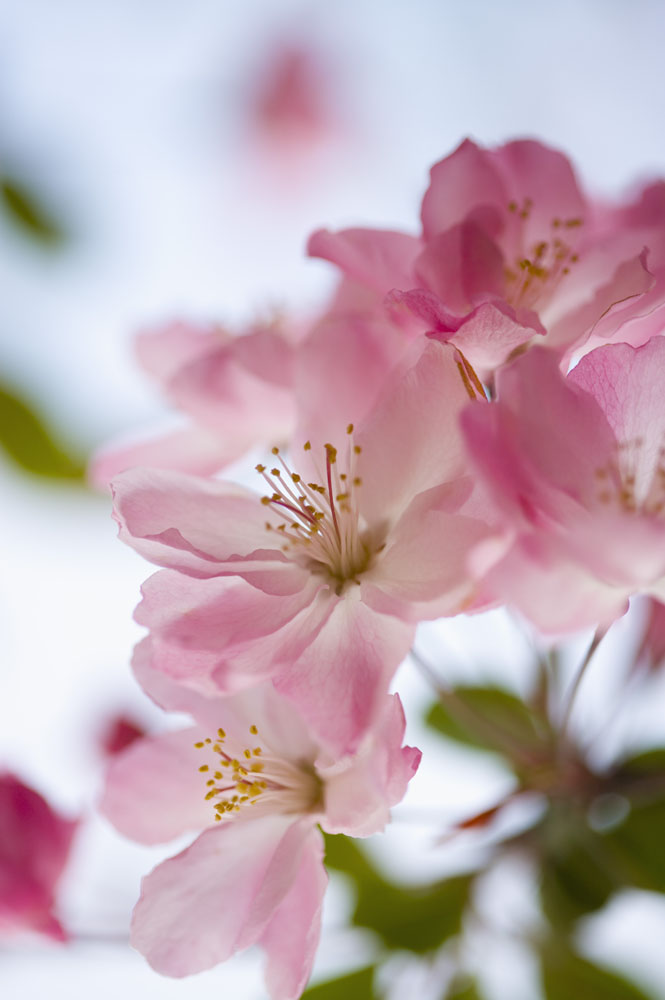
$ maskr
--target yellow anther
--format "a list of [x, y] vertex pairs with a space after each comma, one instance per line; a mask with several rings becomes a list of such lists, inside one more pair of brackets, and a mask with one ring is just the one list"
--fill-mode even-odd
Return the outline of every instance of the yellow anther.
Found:
[[251, 725], [249, 728], [249, 732], [253, 735], [254, 735], [258, 734], [258, 729], [256, 725]]
[[248, 759], [250, 759], [251, 755], [251, 751], [249, 749], [245, 749], [244, 752], [244, 756]]
[[203, 741], [199, 741], [195, 743], [194, 742], [194, 747], [197, 748], [203, 748], [205, 744], [204, 743]]
[[354, 477], [353, 481], [353, 485], [356, 486], [361, 486], [362, 484], [362, 478], [360, 477]]
[[349, 435], [353, 433], [354, 427], [353, 423], [349, 423], [347, 427], [346, 432]]
[[311, 450], [311, 443], [312, 442], [308, 441], [303, 445], [303, 449], [306, 451]]
[[211, 800], [209, 799], [213, 798], [216, 793], [214, 789], [212, 789], [206, 793], [205, 798], [207, 800]]
[[280, 477], [281, 474], [279, 469], [278, 468], [275, 468], [271, 469], [271, 474], [276, 477]]
[[360, 446], [359, 445], [355, 445], [353, 450], [355, 454], [360, 454], [362, 450]]
[[214, 779], [209, 779], [206, 783], [207, 786], [214, 786], [215, 782]]
[[279, 448], [276, 446], [274, 446], [271, 450], [273, 455], [278, 455], [279, 453]]
[[301, 476], [297, 473], [291, 473], [291, 478], [294, 483], [299, 483], [301, 480]]
[[207, 744], [211, 744], [212, 743], [212, 739], [210, 738], [205, 738], [205, 741], [203, 741]]
[[217, 731], [219, 739], [221, 740], [225, 739], [226, 735], [225, 731], [221, 728], [218, 728], [218, 731]]
[[256, 471], [260, 473], [266, 472], [265, 471], [265, 466], [259, 463], [255, 467]]
[[328, 461], [332, 464], [336, 463], [337, 453], [337, 449], [332, 445], [328, 443], [324, 445], [327, 455]]
[[259, 746], [254, 748], [253, 752], [255, 756], [260, 756], [262, 753], [262, 748]]
[[199, 771], [202, 772], [206, 772], [209, 770], [209, 766], [206, 764], [199, 766]]

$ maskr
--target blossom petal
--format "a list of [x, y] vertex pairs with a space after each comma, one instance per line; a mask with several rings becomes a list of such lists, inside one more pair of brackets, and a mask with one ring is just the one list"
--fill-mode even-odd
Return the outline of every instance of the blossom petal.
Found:
[[489, 595], [519, 609], [529, 620], [545, 633], [559, 633], [610, 624], [627, 611], [629, 591], [605, 583], [584, 567], [566, 557], [566, 553], [552, 536], [531, 534], [520, 536], [504, 559], [483, 576], [482, 585]]
[[457, 425], [458, 415], [469, 399], [455, 360], [454, 347], [428, 340], [415, 364], [404, 373], [398, 372], [389, 380], [374, 410], [359, 431], [356, 440], [362, 451], [358, 461], [358, 471], [362, 477], [360, 503], [362, 512], [370, 524], [388, 523], [396, 519], [418, 493], [462, 475], [466, 467], [465, 454]]
[[373, 572], [369, 572], [363, 582], [363, 598], [374, 610], [397, 615], [404, 620], [416, 622], [423, 619], [455, 614], [464, 609], [470, 598], [475, 585], [467, 569], [470, 551], [490, 534], [492, 529], [488, 523], [493, 514], [487, 501], [486, 519], [466, 515], [459, 509], [469, 498], [473, 485], [470, 477], [442, 487], [436, 487], [417, 496], [393, 529], [390, 542]]
[[515, 201], [519, 208], [529, 199], [528, 218], [519, 221], [522, 245], [526, 247], [544, 238], [556, 218], [563, 224], [572, 220], [587, 222], [587, 202], [581, 192], [571, 164], [567, 157], [560, 152], [534, 140], [514, 140], [488, 152], [493, 164], [502, 177], [509, 200]]
[[92, 485], [100, 489], [106, 488], [112, 479], [128, 469], [139, 466], [148, 466], [179, 471], [202, 476], [211, 475], [240, 456], [244, 450], [234, 437], [224, 440], [206, 429], [194, 426], [187, 426], [165, 434], [144, 438], [125, 444], [115, 443], [104, 448], [95, 454], [88, 469], [88, 478]]
[[157, 971], [170, 976], [180, 977], [210, 968], [230, 957], [234, 952], [257, 942], [297, 877], [304, 847], [313, 830], [311, 821], [284, 816], [264, 816], [242, 822], [240, 817], [207, 830], [185, 851], [157, 866], [142, 882], [142, 893], [133, 915], [131, 941]]
[[295, 438], [312, 440], [314, 447], [329, 441], [338, 444], [343, 441], [348, 423], [360, 424], [374, 404], [387, 376], [405, 352], [409, 340], [399, 327], [380, 316], [344, 313], [330, 316], [318, 324], [299, 351], [296, 368], [296, 388], [300, 409], [300, 428]]
[[320, 935], [323, 898], [327, 887], [328, 879], [323, 863], [323, 840], [314, 829], [304, 845], [299, 869], [293, 884], [263, 933], [260, 942], [267, 955], [266, 982], [271, 1000], [297, 1000], [301, 995], [310, 976]]
[[402, 746], [405, 728], [405, 719], [401, 701], [396, 694], [385, 699], [383, 708], [372, 731], [350, 766], [345, 762], [339, 762], [320, 772], [325, 781], [325, 819], [322, 824], [328, 833], [342, 833], [353, 836], [368, 836], [382, 830], [388, 821], [390, 807], [400, 802], [420, 762], [421, 752], [415, 748]]
[[299, 656], [279, 663], [272, 680], [277, 690], [295, 703], [318, 738], [334, 753], [343, 754], [354, 750], [379, 711], [391, 677], [408, 651], [413, 637], [414, 626], [385, 615], [378, 614], [361, 602], [360, 587], [353, 587], [334, 603], [332, 610], [324, 625]]
[[579, 390], [561, 376], [555, 355], [541, 348], [531, 348], [528, 353], [499, 372], [497, 382], [498, 402], [482, 407], [470, 405], [461, 417], [470, 453], [497, 503], [513, 522], [533, 524], [542, 514], [562, 522], [572, 509], [597, 492], [596, 470], [613, 454], [614, 438], [600, 407], [588, 394]]
[[392, 287], [407, 288], [413, 285], [413, 264], [422, 247], [421, 241], [416, 237], [400, 232], [374, 229], [353, 228], [334, 233], [327, 230], [318, 230], [309, 238], [307, 249], [309, 255], [326, 259], [334, 263], [349, 277], [383, 294]]
[[262, 571], [273, 576], [280, 572], [293, 573], [294, 564], [286, 562], [279, 548], [271, 544], [265, 529], [264, 510], [257, 495], [236, 485], [160, 470], [142, 469], [122, 473], [112, 484], [115, 503], [114, 514], [120, 528], [120, 537], [151, 561], [195, 576], [206, 577], [249, 573], [260, 579]]
[[136, 619], [152, 628], [153, 644], [151, 659], [154, 667], [205, 692], [210, 678], [220, 691], [233, 691], [258, 681], [274, 672], [276, 663], [296, 659], [306, 650], [332, 613], [336, 598], [322, 579], [308, 573], [301, 591], [292, 596], [267, 596], [244, 581], [196, 580], [172, 572], [154, 575], [143, 587], [144, 599], [137, 609]]
[[476, 223], [466, 220], [431, 238], [415, 263], [415, 272], [419, 282], [436, 294], [447, 308], [460, 315], [468, 314], [485, 296], [502, 296], [504, 283], [504, 260], [500, 249]]
[[638, 498], [644, 498], [648, 492], [655, 470], [665, 466], [661, 458], [665, 441], [665, 409], [663, 393], [663, 371], [665, 367], [665, 339], [658, 337], [637, 349], [624, 343], [598, 348], [583, 358], [569, 376], [567, 380], [590, 394], [601, 406], [618, 442], [631, 447], [630, 463]]
[[430, 172], [430, 184], [423, 199], [421, 215], [424, 237], [428, 239], [460, 222], [479, 206], [494, 205], [506, 208], [509, 199], [503, 180], [489, 152], [480, 148], [467, 138], [454, 152], [434, 165]]
[[141, 843], [151, 844], [169, 841], [187, 831], [210, 825], [214, 815], [211, 804], [205, 801], [205, 781], [198, 771], [205, 762], [194, 743], [208, 735], [195, 727], [184, 730], [139, 740], [113, 759], [108, 770], [106, 786], [100, 806], [101, 811], [122, 834]]

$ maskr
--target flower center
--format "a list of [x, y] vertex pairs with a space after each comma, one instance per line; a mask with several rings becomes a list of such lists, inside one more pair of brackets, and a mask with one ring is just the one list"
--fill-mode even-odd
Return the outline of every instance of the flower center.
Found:
[[[281, 813], [306, 813], [314, 810], [322, 799], [322, 784], [312, 767], [304, 763], [297, 763], [266, 753], [261, 745], [240, 748], [229, 745], [225, 731], [219, 728], [215, 739], [206, 738], [193, 744], [197, 749], [210, 749], [215, 756], [213, 764], [203, 763], [198, 770], [206, 777], [205, 799], [213, 803], [216, 822], [228, 814], [234, 814], [247, 805], [253, 805], [259, 801], [270, 803], [271, 811]], [[248, 729], [251, 735], [258, 736], [258, 728], [254, 724]]]
[[[506, 298], [513, 307], [534, 308], [538, 302], [542, 306], [554, 293], [579, 259], [568, 237], [583, 225], [583, 218], [560, 219], [555, 217], [551, 222], [546, 238], [527, 245], [523, 238], [523, 252], [514, 259], [513, 263], [505, 267]], [[509, 202], [508, 210], [524, 223], [529, 219], [533, 205], [531, 199], [526, 198], [520, 207], [516, 201]]]
[[[307, 482], [287, 465], [276, 446], [271, 451], [279, 460], [282, 469], [275, 467], [268, 471], [261, 463], [256, 468], [270, 488], [270, 494], [262, 497], [262, 502], [279, 519], [277, 524], [266, 522], [266, 531], [279, 533], [281, 550], [312, 572], [322, 573], [334, 581], [338, 592], [347, 581], [359, 582], [357, 578], [369, 567], [373, 556], [381, 546], [375, 543], [360, 514], [358, 502], [358, 491], [363, 483], [355, 468], [361, 448], [352, 442], [353, 424], [347, 426], [347, 456], [344, 470], [340, 471], [337, 448], [330, 444], [325, 445], [325, 473], [319, 477], [323, 482]], [[306, 453], [312, 449], [308, 441], [304, 446]]]

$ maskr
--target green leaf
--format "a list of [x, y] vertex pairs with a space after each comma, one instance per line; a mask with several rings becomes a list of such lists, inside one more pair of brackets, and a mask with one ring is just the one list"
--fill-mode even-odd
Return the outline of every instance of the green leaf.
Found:
[[548, 725], [530, 709], [528, 705], [513, 694], [499, 687], [469, 687], [461, 686], [453, 689], [445, 701], [436, 702], [427, 714], [426, 721], [433, 728], [448, 738], [474, 748], [501, 754], [522, 765], [529, 763], [536, 764], [549, 752], [550, 736]]
[[617, 863], [621, 867], [627, 882], [640, 889], [657, 892], [665, 893], [665, 800], [661, 799], [641, 806], [634, 805], [625, 820], [604, 837], [606, 843]]
[[613, 773], [614, 780], [619, 780], [622, 784], [626, 782], [649, 775], [653, 776], [659, 774], [664, 778], [663, 789], [665, 793], [665, 748], [657, 747], [621, 761]]
[[19, 466], [28, 471], [46, 477], [73, 480], [83, 480], [85, 469], [84, 463], [72, 457], [57, 443], [40, 417], [33, 411], [28, 403], [6, 387], [0, 386], [0, 445]]
[[0, 202], [6, 214], [13, 224], [26, 235], [45, 246], [54, 247], [63, 243], [66, 237], [63, 227], [32, 191], [22, 182], [15, 178], [4, 176], [0, 178]]
[[579, 918], [602, 907], [613, 893], [624, 884], [622, 872], [616, 869], [614, 856], [608, 850], [604, 837], [589, 828], [585, 812], [580, 807], [566, 802], [555, 802], [550, 805], [546, 814], [530, 835], [541, 869], [540, 893], [545, 914], [556, 928], [566, 929]]
[[384, 879], [355, 841], [342, 835], [326, 835], [326, 865], [350, 876], [355, 883], [357, 895], [352, 920], [354, 925], [371, 929], [380, 936], [388, 948], [406, 949], [420, 954], [436, 948], [446, 939], [459, 933], [464, 911], [468, 903], [474, 875], [459, 876], [426, 886], [397, 886]]
[[462, 978], [456, 979], [450, 986], [441, 1000], [483, 1000], [477, 981], [466, 976]]
[[376, 996], [373, 987], [374, 972], [375, 966], [369, 966], [362, 969], [323, 983], [317, 984], [307, 989], [303, 995], [301, 1000], [373, 1000]]
[[439, 947], [444, 941], [460, 933], [464, 911], [468, 903], [473, 876], [466, 875], [456, 877], [431, 885], [420, 887], [397, 887], [384, 882], [370, 887], [360, 886], [358, 897], [352, 920], [355, 925], [369, 928], [379, 934], [386, 946], [392, 949], [405, 949], [418, 953], [424, 953]]
[[582, 958], [568, 949], [557, 947], [545, 948], [542, 958], [542, 967], [543, 987], [546, 1000], [652, 1000], [649, 996], [626, 978], [603, 969]]
[[335, 869], [351, 877], [357, 882], [365, 882], [372, 884], [383, 882], [383, 878], [371, 862], [367, 854], [358, 845], [356, 840], [342, 834], [324, 834], [325, 846], [325, 861], [326, 867]]

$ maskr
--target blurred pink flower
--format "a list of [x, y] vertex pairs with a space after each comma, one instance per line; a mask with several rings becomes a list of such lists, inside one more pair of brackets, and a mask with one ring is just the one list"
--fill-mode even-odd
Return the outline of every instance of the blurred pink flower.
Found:
[[124, 446], [113, 444], [98, 452], [91, 465], [89, 475], [95, 486], [106, 487], [113, 476], [124, 469], [144, 465], [176, 469], [203, 475], [211, 474], [238, 458], [254, 445], [269, 440], [289, 440], [295, 421], [293, 393], [293, 365], [295, 345], [305, 328], [276, 321], [251, 328], [242, 335], [234, 336], [219, 326], [176, 323], [140, 333], [136, 339], [136, 351], [142, 367], [161, 384], [168, 399], [191, 419], [190, 423], [164, 436], [149, 438]]
[[292, 43], [281, 43], [262, 59], [262, 71], [257, 77], [249, 109], [250, 123], [264, 142], [288, 150], [293, 146], [297, 150], [316, 144], [336, 131], [340, 123], [334, 111], [335, 81], [331, 75], [324, 56], [311, 45]]
[[498, 402], [468, 409], [462, 420], [470, 451], [506, 525], [506, 533], [476, 553], [476, 568], [483, 577], [483, 589], [521, 609], [538, 627], [551, 632], [609, 623], [625, 611], [629, 595], [640, 592], [665, 600], [665, 397], [662, 391], [662, 372], [665, 367], [665, 338], [656, 338], [638, 349], [625, 344], [607, 345], [586, 355], [566, 379], [561, 374], [552, 355], [536, 348], [498, 374]]
[[303, 425], [325, 437], [340, 435], [350, 420], [360, 421], [372, 406], [388, 374], [404, 354], [410, 339], [384, 316], [375, 313], [351, 286], [342, 286], [335, 295], [328, 311], [309, 327], [304, 324], [276, 322], [251, 329], [236, 337], [218, 327], [176, 323], [137, 335], [136, 350], [141, 366], [161, 384], [166, 398], [190, 420], [187, 424], [165, 435], [146, 438], [124, 445], [112, 443], [97, 453], [90, 465], [89, 476], [94, 485], [104, 489], [115, 475], [129, 468], [141, 466], [172, 469], [202, 475], [212, 475], [256, 446], [289, 443]]
[[150, 560], [169, 569], [149, 579], [136, 618], [153, 630], [153, 664], [205, 689], [231, 691], [271, 676], [278, 690], [294, 701], [318, 735], [340, 752], [354, 748], [374, 718], [393, 673], [409, 649], [418, 620], [459, 613], [475, 597], [466, 564], [471, 549], [489, 533], [490, 512], [477, 495], [458, 428], [458, 416], [470, 397], [453, 348], [423, 339], [416, 364], [388, 380], [382, 396], [356, 434], [349, 424], [345, 449], [321, 447], [326, 466], [317, 469], [316, 448], [306, 444], [300, 471], [292, 470], [277, 453], [275, 468], [257, 467], [269, 490], [264, 498], [237, 486], [158, 471], [130, 471], [114, 480], [115, 512], [122, 538]]
[[100, 735], [100, 745], [103, 753], [107, 756], [114, 756], [128, 747], [138, 739], [144, 737], [146, 733], [142, 726], [123, 714], [118, 714], [108, 720]]
[[12, 774], [6, 772], [0, 775], [0, 934], [9, 934], [26, 931], [47, 935], [57, 941], [66, 941], [67, 933], [53, 911], [57, 886], [67, 862], [77, 822], [62, 818], [43, 797]]
[[289, 1000], [299, 997], [309, 977], [320, 932], [321, 908], [328, 878], [322, 865], [323, 841], [317, 825], [329, 832], [366, 836], [382, 829], [388, 820], [390, 806], [400, 801], [419, 763], [420, 751], [402, 746], [404, 719], [398, 696], [386, 697], [376, 726], [353, 757], [331, 758], [315, 741], [292, 706], [267, 685], [228, 698], [206, 699], [177, 686], [145, 664], [139, 645], [135, 669], [142, 684], [165, 708], [192, 713], [198, 726], [137, 742], [111, 764], [102, 810], [122, 833], [145, 844], [168, 840], [188, 830], [206, 828], [187, 850], [161, 864], [143, 880], [141, 897], [133, 914], [131, 941], [157, 971], [179, 977], [207, 969], [254, 943], [261, 944], [267, 955], [266, 979], [271, 1000]]
[[[370, 287], [376, 295], [385, 296], [396, 321], [434, 332], [458, 346], [482, 373], [506, 361], [512, 352], [539, 336], [560, 354], [568, 356], [593, 333], [595, 341], [610, 339], [625, 320], [651, 313], [665, 297], [664, 225], [629, 214], [605, 212], [600, 226], [596, 206], [581, 192], [569, 162], [562, 154], [532, 140], [518, 140], [489, 151], [466, 139], [455, 151], [432, 168], [430, 185], [422, 203], [422, 234], [418, 237], [391, 231], [348, 229], [335, 234], [321, 229], [310, 238], [309, 253], [335, 262], [347, 276]], [[652, 272], [653, 250], [657, 259], [656, 276]], [[650, 256], [644, 248], [654, 245]]]

